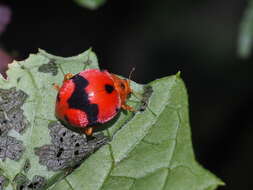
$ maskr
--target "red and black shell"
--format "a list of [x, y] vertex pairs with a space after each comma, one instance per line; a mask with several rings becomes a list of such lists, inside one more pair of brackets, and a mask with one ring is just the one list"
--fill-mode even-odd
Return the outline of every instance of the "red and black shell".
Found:
[[121, 107], [127, 109], [130, 107], [125, 104], [128, 95], [132, 92], [129, 84], [129, 80], [122, 79], [113, 74], [111, 74], [105, 70], [101, 71], [98, 69], [88, 69], [77, 74], [68, 79], [65, 79], [61, 87], [60, 88], [57, 96], [55, 112], [56, 117], [62, 121], [74, 127], [80, 128], [84, 128], [109, 121], [118, 113]]

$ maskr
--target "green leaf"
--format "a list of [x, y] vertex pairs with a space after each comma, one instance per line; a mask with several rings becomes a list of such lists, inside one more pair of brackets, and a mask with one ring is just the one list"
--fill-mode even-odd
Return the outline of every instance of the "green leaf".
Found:
[[[145, 189], [173, 189], [177, 190], [180, 189], [184, 190], [206, 189], [212, 187], [213, 190], [219, 185], [223, 184], [221, 181], [199, 165], [195, 160], [192, 147], [188, 115], [188, 111], [187, 94], [183, 82], [178, 75], [174, 75], [160, 79], [150, 83], [154, 91], [149, 100], [149, 108], [141, 113], [136, 113], [133, 118], [126, 123], [122, 128], [113, 135], [113, 141], [99, 150], [94, 157], [90, 157], [86, 162], [69, 176], [66, 179], [73, 189], [82, 189], [83, 186], [93, 190], [103, 189], [101, 190], [125, 189], [138, 190]], [[156, 113], [156, 117], [151, 113], [149, 109]]]
[[[50, 144], [50, 138], [48, 126], [49, 123], [56, 120], [54, 113], [54, 106], [57, 91], [53, 88], [53, 83], [61, 84], [64, 74], [68, 72], [77, 73], [86, 68], [98, 68], [97, 59], [94, 53], [90, 50], [87, 51], [75, 57], [63, 58], [48, 54], [42, 50], [37, 54], [30, 56], [27, 60], [10, 64], [8, 72], [8, 80], [0, 79], [0, 84], [1, 88], [8, 89], [15, 87], [29, 95], [22, 107], [25, 116], [29, 122], [29, 125], [22, 135], [12, 130], [9, 133], [10, 136], [22, 141], [25, 148], [25, 151], [22, 156], [18, 161], [14, 161], [8, 158], [0, 162], [0, 167], [4, 176], [8, 178], [13, 190], [17, 184], [13, 182], [14, 178], [19, 174], [24, 174], [24, 166], [27, 161], [29, 161], [30, 168], [26, 173], [26, 177], [31, 181], [35, 175], [43, 176], [50, 181], [51, 184], [56, 182], [52, 179], [57, 179], [66, 174], [63, 171], [55, 172], [47, 170], [43, 165], [39, 164], [38, 156], [35, 156], [34, 152], [34, 148], [39, 147], [45, 144]], [[58, 66], [54, 72], [49, 72], [44, 66], [50, 64]]]
[[238, 43], [238, 55], [243, 58], [248, 58], [250, 55], [252, 50], [253, 38], [253, 1], [251, 0], [249, 0], [247, 9], [245, 10], [244, 15], [241, 22], [239, 34]]
[[103, 5], [106, 1], [107, 0], [75, 0], [79, 5], [90, 9], [93, 10], [97, 9], [98, 8]]
[[[67, 170], [59, 171], [48, 171], [46, 167], [39, 163], [39, 159], [34, 152], [34, 148], [50, 143], [50, 138], [48, 126], [52, 121], [56, 121], [54, 114], [54, 106], [57, 92], [52, 88], [53, 83], [61, 84], [65, 72], [77, 73], [86, 68], [98, 68], [97, 59], [91, 49], [76, 57], [64, 58], [53, 56], [41, 50], [38, 54], [32, 55], [25, 61], [12, 63], [8, 72], [9, 80], [0, 79], [0, 88], [9, 89], [15, 87], [23, 91], [28, 95], [21, 109], [30, 124], [21, 135], [12, 129], [7, 134], [23, 142], [25, 150], [19, 161], [14, 161], [7, 158], [3, 161], [0, 160], [0, 173], [10, 180], [7, 189], [14, 189], [19, 181], [29, 180], [34, 181], [35, 176], [41, 176], [45, 178], [48, 188], [52, 190], [64, 189], [68, 190], [112, 190], [116, 189], [127, 190], [155, 189], [196, 190], [213, 190], [219, 185], [223, 185], [222, 181], [206, 170], [196, 162], [192, 148], [188, 112], [187, 93], [182, 80], [178, 74], [153, 81], [147, 85], [141, 85], [131, 82], [131, 86], [136, 94], [148, 102], [148, 107], [132, 96], [127, 102], [136, 108], [141, 107], [144, 111], [135, 113], [122, 111], [117, 117], [105, 125], [104, 133], [111, 137], [112, 141], [105, 145], [85, 160], [83, 164], [66, 177]], [[28, 165], [30, 169], [24, 170], [24, 165]]]

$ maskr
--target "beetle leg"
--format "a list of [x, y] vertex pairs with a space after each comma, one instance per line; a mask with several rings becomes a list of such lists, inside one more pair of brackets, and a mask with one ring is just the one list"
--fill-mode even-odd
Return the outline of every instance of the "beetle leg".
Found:
[[84, 133], [88, 136], [92, 136], [93, 132], [93, 128], [91, 127], [87, 127], [89, 128], [84, 129]]
[[121, 108], [122, 106], [122, 109], [134, 112], [136, 112], [136, 110], [132, 107], [126, 104], [122, 104]]
[[[64, 82], [70, 79], [74, 76], [72, 73], [68, 73], [64, 75], [64, 79], [63, 82]], [[53, 86], [58, 92], [60, 90], [60, 86], [58, 84], [54, 83]]]
[[54, 86], [55, 90], [59, 91], [60, 90], [60, 86], [58, 84], [54, 83], [53, 84], [53, 88]]
[[74, 76], [72, 73], [68, 73], [64, 75], [64, 81], [66, 81], [70, 79]]

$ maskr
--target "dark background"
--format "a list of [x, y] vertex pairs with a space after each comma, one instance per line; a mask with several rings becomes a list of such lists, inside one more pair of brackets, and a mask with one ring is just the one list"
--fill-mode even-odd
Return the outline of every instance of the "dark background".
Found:
[[23, 1], [12, 0], [3, 2], [11, 8], [12, 12], [11, 22], [5, 31], [0, 37], [0, 45], [9, 53], [17, 59], [27, 58], [29, 53], [35, 53], [39, 47], [51, 53], [61, 56], [72, 56], [80, 53], [92, 46], [98, 57], [101, 67], [110, 71], [127, 77], [132, 67], [137, 67], [132, 80], [141, 83], [146, 83], [155, 79], [173, 74], [180, 70], [187, 87], [189, 95], [191, 124], [192, 128], [193, 143], [197, 159], [203, 165], [225, 181], [227, 186], [218, 189], [223, 190], [252, 189], [253, 182], [252, 177], [252, 137], [253, 133], [252, 122], [253, 89], [251, 71], [253, 67], [252, 58], [245, 60], [240, 59], [237, 54], [237, 47], [238, 33], [241, 19], [247, 4], [245, 0], [197, 0], [193, 1], [185, 0], [180, 1], [172, 0], [110, 0], [103, 6], [94, 12], [79, 6], [71, 0], [52, 1]]

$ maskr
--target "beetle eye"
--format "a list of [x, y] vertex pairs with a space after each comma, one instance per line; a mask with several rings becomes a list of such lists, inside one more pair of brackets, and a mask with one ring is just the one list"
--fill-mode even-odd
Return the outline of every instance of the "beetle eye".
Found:
[[122, 83], [120, 83], [120, 87], [123, 89], [125, 89], [125, 85]]

